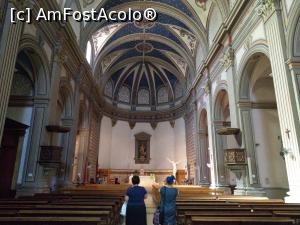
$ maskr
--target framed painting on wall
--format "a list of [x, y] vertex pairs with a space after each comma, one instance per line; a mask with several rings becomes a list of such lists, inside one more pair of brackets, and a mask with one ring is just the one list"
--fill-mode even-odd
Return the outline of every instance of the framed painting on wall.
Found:
[[135, 163], [138, 164], [149, 164], [150, 162], [150, 143], [151, 135], [148, 134], [144, 132], [142, 132], [135, 135]]

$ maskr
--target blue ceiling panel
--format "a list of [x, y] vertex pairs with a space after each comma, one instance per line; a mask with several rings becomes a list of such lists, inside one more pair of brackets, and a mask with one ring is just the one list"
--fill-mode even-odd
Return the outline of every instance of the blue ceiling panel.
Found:
[[121, 50], [134, 48], [137, 44], [141, 42], [140, 40], [136, 41], [133, 41], [127, 42], [117, 46], [111, 50], [108, 54], [112, 53], [112, 52]]
[[137, 51], [135, 50], [137, 49], [133, 49], [128, 51], [120, 57], [115, 63], [116, 64], [117, 64], [129, 58], [133, 57], [137, 57], [142, 56], [142, 53]]

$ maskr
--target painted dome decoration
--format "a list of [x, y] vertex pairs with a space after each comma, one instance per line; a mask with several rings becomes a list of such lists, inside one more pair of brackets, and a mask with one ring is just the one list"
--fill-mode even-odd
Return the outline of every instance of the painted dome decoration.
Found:
[[91, 34], [87, 42], [91, 44], [92, 54], [90, 62], [94, 73], [99, 81], [99, 87], [103, 97], [104, 102], [110, 110], [110, 112], [126, 111], [129, 116], [135, 113], [142, 112], [154, 116], [159, 114], [161, 116], [163, 112], [172, 115], [176, 114], [175, 110], [184, 108], [184, 99], [188, 80], [191, 75], [196, 73], [195, 63], [199, 46], [204, 39], [199, 33], [198, 26], [201, 22], [196, 12], [190, 6], [190, 4], [180, 0], [156, 0], [148, 1], [126, 0], [113, 0], [115, 1], [104, 0], [98, 6], [108, 11], [113, 10], [128, 10], [128, 7], [137, 10], [142, 11], [149, 7], [154, 8], [158, 14], [157, 21], [151, 21], [145, 20], [131, 22], [113, 21], [104, 21], [100, 23], [88, 24], [86, 30]]

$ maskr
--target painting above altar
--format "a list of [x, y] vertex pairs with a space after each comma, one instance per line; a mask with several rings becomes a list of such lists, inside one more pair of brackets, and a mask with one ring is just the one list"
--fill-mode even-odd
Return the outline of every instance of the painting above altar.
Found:
[[150, 141], [151, 135], [143, 132], [135, 135], [135, 163], [138, 164], [149, 164], [150, 162]]

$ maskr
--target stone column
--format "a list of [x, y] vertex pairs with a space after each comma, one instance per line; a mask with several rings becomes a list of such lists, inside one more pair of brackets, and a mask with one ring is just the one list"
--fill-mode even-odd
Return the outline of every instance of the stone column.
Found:
[[231, 127], [236, 128], [238, 127], [238, 116], [236, 96], [235, 81], [235, 77], [236, 71], [234, 65], [234, 53], [233, 48], [229, 47], [223, 56], [222, 60], [222, 64], [224, 68], [226, 71], [227, 77], [228, 91], [229, 105], [230, 109], [230, 113]]
[[3, 23], [4, 23], [7, 10], [7, 2], [9, 1], [5, 0], [2, 0], [0, 3], [0, 42], [1, 40], [2, 33]]
[[285, 36], [282, 20], [282, 15], [280, 7], [280, 0], [260, 0], [258, 6], [258, 13], [263, 17], [265, 24], [265, 29], [269, 47], [271, 64], [274, 84], [279, 118], [286, 164], [289, 183], [289, 188], [288, 197], [285, 198], [286, 202], [295, 202], [300, 203], [300, 178], [299, 174], [300, 168], [300, 155], [299, 151], [300, 143], [300, 128], [299, 119], [297, 111], [297, 103], [295, 98], [292, 77], [290, 72], [286, 63], [287, 59], [286, 52]]
[[207, 164], [207, 158], [209, 157], [208, 152], [207, 134], [205, 129], [199, 129], [198, 133], [199, 137], [200, 158], [200, 185], [207, 186], [209, 185], [209, 174]]
[[296, 104], [298, 113], [298, 117], [300, 118], [300, 58], [299, 60], [293, 59], [289, 59], [288, 62], [287, 62], [292, 76], [292, 80], [293, 84], [294, 92], [296, 100]]
[[194, 178], [194, 183], [197, 184], [199, 183], [199, 169], [196, 168], [197, 164], [198, 150], [197, 144], [198, 140], [197, 135], [197, 118], [197, 113], [195, 110], [194, 100], [190, 100], [190, 103], [187, 109], [187, 111], [184, 117], [185, 121], [186, 139], [186, 143], [187, 147], [186, 152], [187, 150], [187, 160], [189, 171], [189, 179], [190, 179]]
[[18, 53], [18, 48], [20, 39], [22, 33], [23, 23], [19, 21], [15, 23], [11, 23], [10, 19], [11, 15], [11, 8], [23, 9], [30, 6], [26, 0], [19, 1], [15, 1], [11, 0], [8, 4], [6, 14], [3, 23], [3, 29], [0, 46], [0, 96], [1, 100], [0, 109], [0, 142], [1, 144], [3, 130], [5, 122], [7, 109], [9, 100], [11, 87], [13, 78], [16, 60]]
[[243, 132], [244, 147], [246, 150], [247, 163], [249, 164], [247, 170], [248, 170], [249, 184], [250, 186], [255, 187], [259, 187], [260, 185], [259, 177], [259, 173], [256, 156], [256, 147], [255, 142], [254, 133], [252, 125], [251, 107], [251, 103], [247, 102], [239, 102], [240, 113], [241, 121], [241, 129]]
[[194, 135], [195, 143], [195, 147], [196, 153], [195, 151], [196, 156], [195, 161], [195, 169], [194, 167], [195, 173], [195, 183], [196, 185], [200, 185], [203, 177], [203, 172], [201, 168], [202, 158], [202, 153], [200, 147], [198, 132], [197, 132], [199, 129], [199, 116], [197, 104], [196, 100], [195, 99], [192, 106], [193, 108], [193, 115], [195, 122], [195, 137]]
[[59, 89], [62, 72], [63, 64], [64, 63], [66, 59], [65, 52], [63, 51], [63, 47], [61, 42], [59, 41], [56, 45], [54, 50], [54, 54], [51, 73], [51, 87], [49, 95], [51, 96], [49, 103], [48, 114], [48, 121], [49, 125], [57, 125], [58, 121], [55, 121], [59, 118], [56, 118], [56, 112], [55, 114], [57, 107], [57, 103], [59, 96]]
[[218, 135], [217, 132], [218, 129], [223, 127], [223, 122], [216, 121], [212, 121], [212, 125], [214, 136], [214, 151], [216, 175], [217, 182], [216, 185], [220, 187], [224, 187], [226, 184], [226, 175], [225, 177], [226, 170], [224, 162], [224, 136]]
[[208, 77], [207, 84], [205, 90], [206, 96], [208, 100], [207, 101], [207, 113], [208, 133], [208, 141], [210, 160], [211, 180], [211, 187], [215, 187], [218, 186], [218, 176], [216, 158], [216, 149], [214, 143], [215, 136], [213, 128], [214, 124], [213, 123], [213, 112], [212, 108], [213, 106], [212, 101], [211, 86], [211, 82], [209, 76]]
[[84, 72], [83, 67], [82, 67], [79, 74], [75, 77], [75, 84], [74, 99], [73, 116], [72, 121], [73, 121], [69, 135], [69, 140], [66, 153], [66, 161], [65, 172], [65, 176], [64, 180], [66, 185], [72, 183], [72, 177], [74, 161], [75, 147], [76, 143], [76, 139], [78, 128], [79, 113], [80, 101], [80, 88], [82, 80], [83, 75], [84, 77]]
[[79, 140], [78, 158], [77, 163], [78, 161], [77, 168], [77, 173], [80, 173], [80, 176], [82, 180], [83, 181], [85, 170], [85, 164], [87, 153], [89, 137], [89, 129], [87, 128], [81, 128], [79, 131]]

